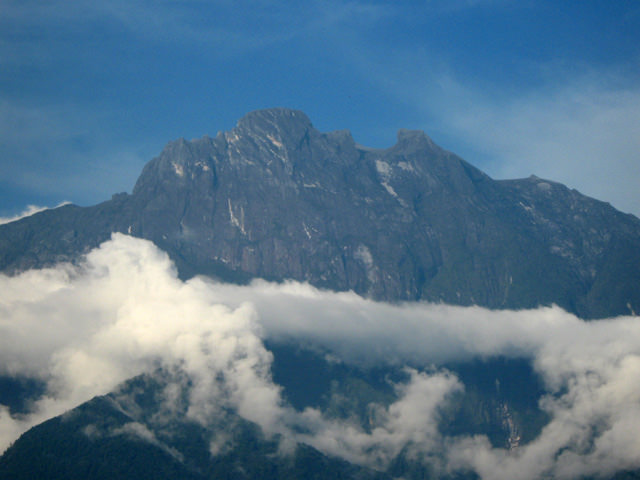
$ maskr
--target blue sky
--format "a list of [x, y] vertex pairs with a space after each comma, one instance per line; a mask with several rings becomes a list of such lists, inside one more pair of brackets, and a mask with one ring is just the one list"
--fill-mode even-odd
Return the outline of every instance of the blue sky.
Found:
[[248, 111], [277, 105], [304, 110], [319, 130], [349, 129], [359, 144], [382, 148], [393, 146], [398, 128], [423, 129], [437, 142], [498, 179], [533, 175], [553, 179], [640, 217], [640, 1], [514, 1], [504, 0], [394, 1], [213, 1], [119, 0], [99, 2], [82, 0], [0, 0], [0, 217], [14, 215], [30, 205], [52, 206], [66, 200], [86, 206], [108, 199], [113, 192], [130, 191], [143, 165], [157, 154], [168, 141], [181, 137], [194, 138], [230, 129]]

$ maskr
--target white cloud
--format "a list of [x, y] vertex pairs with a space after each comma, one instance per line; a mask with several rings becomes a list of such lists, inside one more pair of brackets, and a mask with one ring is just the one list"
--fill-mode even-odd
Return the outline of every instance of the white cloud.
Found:
[[[42, 211], [48, 210], [52, 207], [44, 207], [33, 205], [28, 205], [23, 211], [16, 215], [9, 217], [0, 217], [0, 225], [13, 222], [29, 216], [33, 215]], [[58, 208], [65, 205], [70, 204], [70, 202], [65, 201], [52, 208]]]
[[[0, 276], [0, 374], [35, 376], [47, 382], [47, 392], [34, 403], [33, 412], [25, 417], [11, 417], [5, 407], [0, 408], [0, 446], [5, 447], [28, 427], [111, 389], [127, 378], [162, 366], [181, 370], [189, 379], [188, 416], [205, 424], [216, 418], [220, 408], [234, 407], [242, 417], [257, 423], [268, 433], [278, 432], [349, 460], [383, 468], [401, 450], [443, 469], [476, 470], [484, 479], [572, 478], [582, 475], [605, 475], [621, 468], [640, 468], [640, 444], [636, 436], [640, 411], [640, 324], [633, 316], [587, 323], [555, 307], [516, 312], [424, 304], [389, 305], [364, 299], [352, 293], [331, 293], [293, 282], [276, 285], [259, 280], [248, 286], [224, 285], [200, 277], [182, 282], [167, 256], [149, 242], [118, 234], [88, 255], [81, 268], [63, 264], [54, 269], [30, 271], [14, 277]], [[492, 447], [486, 437], [443, 437], [437, 427], [439, 409], [447, 404], [451, 394], [465, 389], [457, 378], [437, 365], [444, 362], [497, 355], [529, 358], [549, 391], [540, 401], [551, 420], [535, 440], [513, 451]], [[386, 363], [424, 365], [424, 371], [408, 369], [409, 382], [397, 386], [397, 399], [387, 407], [372, 405], [372, 424], [367, 432], [359, 425], [325, 418], [320, 411], [310, 408], [298, 413], [283, 403], [280, 387], [272, 382], [270, 371], [272, 357], [261, 339], [266, 338], [311, 342], [330, 350], [345, 361], [363, 364]], [[164, 389], [167, 400], [174, 397], [184, 384]], [[223, 439], [211, 438], [212, 450], [223, 448]], [[144, 429], [137, 428], [138, 435], [150, 437]]]
[[[0, 373], [36, 376], [48, 382], [48, 393], [36, 402], [33, 415], [21, 424], [23, 428], [62, 412], [98, 394], [104, 394], [126, 379], [162, 364], [178, 364], [193, 379], [195, 386], [191, 393], [190, 415], [203, 421], [217, 408], [224, 408], [225, 402], [231, 402], [245, 418], [269, 427], [271, 409], [277, 407], [279, 389], [269, 381], [270, 353], [265, 349], [256, 333], [255, 316], [251, 307], [241, 306], [233, 310], [221, 304], [211, 303], [199, 280], [182, 284], [167, 256], [150, 243], [119, 235], [91, 253], [82, 269], [66, 267], [25, 273], [14, 278], [0, 276], [0, 283], [5, 284], [0, 303]], [[16, 429], [14, 421], [0, 436], [5, 447]], [[215, 381], [216, 371], [224, 376], [224, 392]], [[221, 399], [216, 403], [210, 403], [211, 396]]]
[[293, 426], [298, 433], [294, 436], [297, 440], [313, 446], [323, 452], [378, 469], [384, 469], [405, 448], [409, 457], [427, 458], [430, 464], [438, 463], [441, 456], [443, 440], [438, 430], [438, 412], [451, 394], [464, 389], [456, 377], [447, 372], [426, 373], [407, 368], [410, 378], [407, 384], [397, 385], [398, 400], [385, 407], [375, 406], [371, 432], [364, 431], [361, 426], [342, 420], [331, 420], [324, 418], [321, 412], [313, 408], [307, 408], [300, 414], [289, 413], [287, 417], [288, 427]]

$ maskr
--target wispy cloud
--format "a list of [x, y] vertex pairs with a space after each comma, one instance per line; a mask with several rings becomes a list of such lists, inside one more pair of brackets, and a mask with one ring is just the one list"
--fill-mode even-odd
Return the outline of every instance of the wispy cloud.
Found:
[[[154, 2], [147, 0], [128, 2], [119, 0], [100, 4], [86, 1], [72, 2], [65, 0], [56, 0], [45, 4], [36, 2], [8, 2], [3, 12], [4, 21], [9, 25], [13, 23], [32, 29], [56, 27], [68, 35], [87, 30], [87, 25], [97, 24], [112, 30], [114, 34], [126, 34], [143, 41], [205, 47], [208, 54], [223, 57], [231, 56], [255, 50], [263, 50], [284, 42], [340, 28], [371, 25], [394, 9], [375, 2], [333, 0], [328, 2], [317, 1], [305, 2], [282, 2], [248, 1], [232, 2], [221, 0], [210, 2], [187, 0], [172, 2]], [[26, 47], [32, 43], [44, 47], [37, 36], [19, 36], [18, 42]], [[19, 61], [20, 57], [6, 50], [3, 56]], [[30, 61], [29, 57], [23, 56], [22, 61]]]
[[[365, 80], [399, 101], [418, 119], [416, 124], [394, 126], [424, 129], [439, 143], [464, 157], [496, 178], [519, 178], [533, 174], [561, 182], [586, 194], [611, 203], [618, 209], [640, 215], [640, 196], [636, 187], [639, 180], [640, 148], [640, 90], [638, 86], [637, 57], [610, 64], [590, 64], [587, 60], [562, 57], [537, 59], [497, 52], [484, 58], [482, 66], [471, 67], [454, 54], [462, 49], [447, 49], [444, 40], [430, 37], [421, 43], [373, 42], [363, 36], [354, 35], [343, 52]], [[413, 25], [405, 16], [402, 20], [415, 28], [424, 28], [442, 14], [454, 15], [455, 11], [485, 7], [500, 10], [519, 8], [536, 10], [530, 5], [515, 5], [511, 2], [457, 2], [448, 13], [437, 3], [422, 8]], [[505, 63], [504, 75], [498, 75], [499, 65], [491, 75], [481, 69], [491, 70], [486, 63], [499, 60]], [[453, 35], [451, 42], [474, 41]]]
[[[0, 437], [4, 446], [28, 427], [110, 389], [131, 376], [160, 367], [180, 368], [190, 378], [188, 415], [194, 420], [207, 423], [221, 407], [232, 407], [243, 417], [259, 424], [268, 433], [276, 432], [356, 462], [383, 468], [401, 450], [410, 446], [417, 456], [442, 469], [473, 470], [485, 479], [575, 478], [584, 475], [607, 475], [619, 469], [639, 468], [637, 431], [640, 414], [640, 324], [632, 316], [594, 322], [584, 322], [556, 307], [517, 312], [423, 304], [388, 305], [364, 299], [352, 293], [331, 293], [298, 283], [273, 284], [261, 281], [245, 287], [221, 284], [202, 278], [181, 282], [167, 256], [149, 242], [118, 235], [89, 254], [84, 265], [26, 272], [14, 277], [0, 277], [0, 374], [37, 377], [47, 382], [47, 393], [34, 403], [31, 415], [13, 418], [5, 407], [0, 410]], [[443, 436], [437, 427], [439, 409], [447, 404], [451, 395], [464, 389], [459, 379], [439, 366], [444, 362], [497, 355], [529, 358], [548, 391], [539, 404], [549, 415], [550, 421], [535, 440], [513, 452], [492, 446], [485, 436]], [[319, 345], [345, 361], [362, 365], [411, 362], [407, 384], [397, 385], [397, 399], [388, 406], [378, 405], [371, 429], [330, 419], [311, 407], [300, 413], [287, 406], [270, 374], [272, 355], [264, 346], [263, 338], [297, 341]]]
[[65, 205], [71, 203], [66, 201], [61, 203], [54, 207], [43, 207], [34, 205], [30, 205], [24, 210], [18, 214], [10, 217], [0, 217], [0, 225], [16, 221], [21, 219], [51, 208], [58, 208]]
[[63, 198], [72, 196], [90, 200], [96, 203], [108, 198], [114, 193], [131, 189], [144, 163], [151, 155], [145, 140], [139, 142], [120, 138], [112, 131], [106, 131], [101, 125], [116, 121], [116, 113], [108, 108], [101, 110], [72, 104], [60, 105], [28, 105], [0, 97], [0, 161], [1, 169], [0, 180], [45, 194], [53, 195]]
[[619, 209], [640, 215], [640, 198], [636, 187], [639, 179], [640, 147], [640, 90], [637, 86], [617, 83], [611, 74], [591, 74], [572, 79], [504, 101], [495, 101], [484, 96], [467, 85], [443, 83], [451, 102], [448, 107], [442, 106], [444, 123], [489, 160], [488, 169], [495, 178], [520, 178], [532, 174], [562, 182], [588, 195], [610, 202]]

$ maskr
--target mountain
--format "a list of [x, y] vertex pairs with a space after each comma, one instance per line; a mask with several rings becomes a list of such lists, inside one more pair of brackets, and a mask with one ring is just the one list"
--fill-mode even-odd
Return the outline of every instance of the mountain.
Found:
[[640, 312], [640, 230], [640, 220], [555, 182], [533, 177], [498, 182], [463, 160], [435, 145], [423, 131], [400, 130], [397, 143], [389, 149], [371, 149], [357, 145], [348, 131], [320, 133], [302, 111], [271, 109], [249, 113], [230, 131], [191, 141], [182, 139], [169, 143], [162, 152], [145, 166], [131, 194], [116, 194], [111, 200], [92, 207], [67, 206], [44, 212], [0, 227], [0, 270], [10, 273], [72, 259], [103, 242], [115, 231], [149, 239], [169, 253], [184, 278], [201, 273], [239, 283], [255, 277], [278, 281], [293, 279], [334, 290], [350, 290], [382, 301], [423, 300], [453, 304], [516, 309], [555, 304], [586, 319]]
[[[175, 140], [145, 166], [133, 190], [91, 207], [67, 205], [0, 226], [0, 278], [5, 286], [28, 270], [70, 262], [55, 279], [53, 302], [36, 304], [35, 315], [54, 326], [33, 344], [44, 345], [38, 369], [21, 357], [0, 366], [0, 430], [30, 417], [31, 409], [48, 405], [76, 381], [91, 392], [91, 365], [109, 374], [130, 363], [135, 374], [116, 387], [28, 430], [0, 456], [0, 478], [180, 478], [199, 480], [218, 478], [364, 479], [591, 478], [640, 478], [635, 426], [640, 398], [634, 386], [640, 340], [633, 318], [640, 308], [640, 220], [558, 183], [536, 177], [497, 181], [434, 142], [422, 131], [400, 130], [394, 147], [374, 150], [357, 144], [348, 131], [320, 133], [301, 111], [278, 108], [248, 113], [230, 131], [190, 141]], [[148, 318], [119, 330], [111, 322], [134, 319], [137, 305], [119, 303], [118, 281], [100, 283], [109, 274], [108, 259], [94, 266], [84, 256], [105, 243], [115, 244], [144, 271], [134, 243], [163, 265], [152, 272], [161, 288], [137, 292], [153, 304]], [[269, 335], [233, 297], [235, 289], [283, 289], [282, 299], [255, 297], [257, 316], [269, 317], [270, 300], [288, 304], [270, 315], [293, 315], [288, 325], [302, 331]], [[28, 303], [50, 294], [39, 290], [0, 307], [1, 314], [13, 304], [20, 314], [17, 339], [27, 338], [31, 328]], [[198, 332], [178, 330], [160, 349], [136, 355], [148, 345], [140, 339], [163, 338], [167, 326], [158, 310], [167, 310], [171, 324], [188, 324]], [[299, 315], [327, 322], [326, 330], [346, 323], [333, 337], [306, 328]], [[189, 301], [203, 294], [205, 307], [171, 310], [172, 302]], [[260, 415], [247, 415], [239, 406], [247, 390]], [[374, 351], [375, 362], [358, 361], [358, 351]], [[133, 274], [124, 291], [150, 279]], [[179, 276], [161, 277], [172, 268], [158, 248], [168, 254]], [[468, 318], [481, 325], [497, 322], [486, 334], [470, 324]], [[11, 326], [0, 317], [0, 333], [14, 334]], [[77, 315], [83, 323], [63, 322], [66, 315]], [[510, 321], [517, 335], [532, 337], [513, 341]], [[302, 290], [298, 297], [288, 296], [287, 288]], [[364, 321], [358, 330], [347, 316]], [[455, 325], [442, 331], [441, 318]], [[84, 343], [101, 352], [93, 358]], [[624, 319], [586, 322], [622, 315]], [[332, 314], [313, 316], [320, 307]], [[190, 324], [181, 315], [194, 315]]]
[[[391, 480], [387, 475], [354, 465], [340, 459], [329, 457], [310, 447], [300, 444], [285, 455], [279, 455], [280, 441], [278, 437], [266, 438], [259, 427], [230, 412], [223, 413], [211, 424], [204, 426], [187, 418], [186, 404], [178, 405], [171, 417], [167, 418], [161, 395], [156, 394], [168, 386], [167, 372], [157, 372], [130, 380], [108, 395], [95, 398], [61, 416], [47, 421], [23, 435], [0, 459], [0, 478], [17, 480], [34, 478], [51, 480], [75, 478], [92, 479], [137, 479], [142, 478], [199, 480], [223, 478], [228, 479], [310, 479]], [[211, 436], [224, 435], [225, 443], [212, 459]]]
[[[283, 435], [265, 435], [257, 425], [228, 410], [218, 411], [204, 422], [189, 414], [190, 379], [181, 372], [160, 369], [127, 381], [107, 395], [96, 397], [63, 415], [51, 419], [33, 428], [19, 438], [0, 458], [0, 478], [23, 479], [39, 478], [51, 480], [71, 478], [97, 479], [118, 478], [123, 480], [140, 478], [205, 480], [210, 479], [333, 479], [376, 480], [435, 478], [460, 480], [478, 478], [473, 474], [437, 474], [407, 450], [401, 452], [389, 465], [386, 472], [365, 468], [319, 451], [301, 442], [283, 450]], [[448, 434], [471, 433], [486, 433], [497, 447], [532, 441], [547, 420], [535, 404], [540, 388], [536, 375], [524, 361], [497, 360], [450, 366], [465, 382], [467, 390], [442, 413], [440, 429]], [[407, 376], [401, 367], [382, 367], [369, 370], [330, 362], [318, 352], [286, 344], [271, 344], [270, 348], [276, 359], [273, 368], [274, 380], [284, 388], [286, 398], [299, 412], [310, 406], [318, 407], [329, 417], [348, 424], [356, 418], [357, 423], [368, 424], [373, 401], [389, 406], [397, 396], [388, 380]], [[527, 430], [522, 439], [511, 423], [514, 415]], [[501, 392], [496, 392], [496, 379], [504, 386]], [[168, 402], [167, 391], [172, 391], [174, 399]], [[309, 382], [308, 373], [313, 371], [313, 382]], [[181, 386], [176, 396], [175, 385]]]

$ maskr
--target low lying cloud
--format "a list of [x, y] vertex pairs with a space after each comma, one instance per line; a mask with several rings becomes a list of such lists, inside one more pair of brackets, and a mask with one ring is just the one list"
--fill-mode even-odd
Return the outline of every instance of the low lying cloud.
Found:
[[326, 419], [317, 409], [307, 408], [300, 414], [288, 419], [297, 430], [301, 428], [309, 432], [295, 435], [297, 440], [313, 446], [323, 452], [378, 469], [385, 469], [405, 448], [412, 459], [417, 456], [438, 468], [442, 469], [443, 439], [438, 430], [438, 412], [451, 394], [463, 390], [463, 386], [454, 376], [447, 372], [426, 373], [408, 369], [410, 376], [409, 383], [397, 386], [399, 399], [386, 408], [378, 406], [373, 419], [374, 425], [371, 432], [365, 432], [359, 425]]
[[[191, 395], [190, 416], [204, 420], [213, 408], [225, 408], [225, 402], [230, 403], [246, 418], [266, 426], [266, 405], [278, 406], [279, 388], [269, 381], [270, 355], [257, 335], [256, 313], [248, 304], [232, 310], [223, 304], [211, 302], [201, 281], [184, 283], [177, 279], [175, 268], [165, 254], [150, 243], [117, 234], [113, 240], [90, 253], [81, 269], [63, 265], [55, 269], [27, 272], [15, 278], [0, 277], [0, 287], [3, 292], [0, 302], [0, 374], [33, 376], [48, 382], [47, 394], [36, 402], [31, 416], [23, 420], [8, 418], [5, 411], [1, 419], [3, 447], [13, 438], [6, 438], [4, 431], [15, 432], [19, 421], [25, 428], [53, 415], [57, 415], [96, 395], [106, 393], [126, 379], [161, 366], [179, 365], [192, 379], [195, 385]], [[225, 375], [225, 392], [217, 392], [216, 374]], [[228, 397], [213, 404], [208, 399]]]
[[[623, 468], [640, 468], [640, 382], [640, 322], [632, 316], [586, 323], [556, 307], [515, 312], [419, 303], [392, 305], [368, 300], [351, 293], [326, 292], [295, 282], [280, 284], [257, 281], [246, 287], [222, 284], [201, 277], [182, 282], [167, 255], [149, 242], [114, 233], [113, 238], [88, 254], [82, 266], [59, 265], [55, 268], [26, 272], [14, 277], [0, 276], [0, 375], [27, 376], [47, 382], [46, 393], [32, 405], [31, 413], [17, 417], [0, 405], [0, 449], [4, 449], [27, 428], [112, 389], [127, 378], [159, 368], [180, 369], [190, 380], [187, 416], [205, 424], [223, 408], [234, 408], [241, 416], [260, 425], [267, 434], [278, 433], [355, 462], [384, 469], [401, 450], [443, 471], [474, 470], [484, 479], [574, 478], [581, 475], [606, 475]], [[485, 436], [444, 437], [438, 430], [438, 412], [455, 392], [464, 392], [464, 384], [439, 364], [498, 355], [529, 359], [548, 390], [540, 405], [551, 419], [535, 440], [512, 451], [493, 447]], [[396, 386], [398, 398], [388, 406], [375, 405], [371, 428], [326, 418], [319, 410], [308, 408], [300, 413], [287, 405], [270, 374], [272, 355], [263, 344], [264, 339], [308, 342], [327, 349], [344, 361], [362, 365], [407, 364], [408, 382]]]

